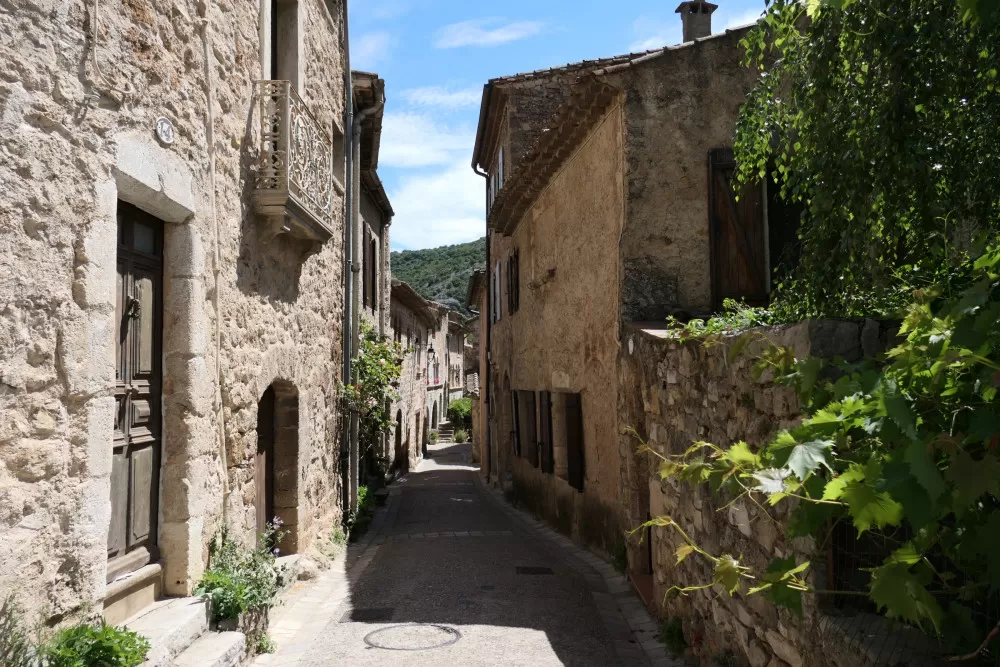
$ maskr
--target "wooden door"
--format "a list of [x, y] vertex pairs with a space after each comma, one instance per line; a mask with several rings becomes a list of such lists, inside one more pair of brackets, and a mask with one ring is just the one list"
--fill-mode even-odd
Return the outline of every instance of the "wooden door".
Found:
[[118, 326], [116, 341], [116, 403], [111, 480], [111, 519], [108, 538], [108, 582], [159, 558], [156, 549], [161, 435], [162, 279], [163, 228], [160, 221], [129, 205], [119, 201], [116, 319]]
[[275, 392], [273, 386], [265, 391], [258, 405], [257, 428], [257, 451], [255, 459], [256, 515], [256, 528], [258, 535], [262, 534], [267, 524], [274, 516], [274, 494], [275, 460], [274, 456], [275, 434], [275, 417], [276, 411]]
[[767, 305], [769, 291], [766, 224], [765, 220], [762, 187], [747, 188], [741, 191], [738, 202], [732, 185], [736, 166], [732, 149], [717, 149], [710, 152], [709, 160], [710, 224], [712, 285], [713, 305], [718, 310], [726, 298], [742, 300], [751, 305]]

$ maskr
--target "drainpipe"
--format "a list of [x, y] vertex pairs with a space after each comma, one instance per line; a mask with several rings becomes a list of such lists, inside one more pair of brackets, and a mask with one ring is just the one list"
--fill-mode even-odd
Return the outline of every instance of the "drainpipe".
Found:
[[[384, 103], [384, 94], [382, 99], [371, 107], [360, 111], [354, 115], [351, 131], [351, 146], [353, 163], [351, 187], [354, 191], [352, 197], [351, 224], [353, 228], [353, 253], [355, 257], [363, 257], [360, 206], [361, 185], [360, 180], [360, 142], [363, 122], [366, 118], [380, 109]], [[358, 413], [352, 413], [350, 425], [350, 506], [352, 510], [357, 508], [358, 496], [360, 445], [359, 440], [360, 418]], [[360, 304], [361, 282], [358, 275], [362, 267], [356, 263], [350, 268], [353, 275], [351, 300], [352, 311], [351, 349], [353, 357], [358, 355], [360, 344]]]
[[[348, 139], [344, 144], [345, 173], [344, 230], [344, 255], [345, 259], [344, 284], [344, 315], [342, 337], [343, 371], [342, 383], [344, 387], [352, 382], [352, 359], [353, 319], [351, 298], [353, 286], [353, 247], [352, 236], [353, 226], [351, 217], [353, 193], [353, 157], [351, 143]], [[351, 74], [348, 11], [348, 1], [342, 2], [342, 21], [344, 40], [345, 119], [343, 128], [345, 133], [350, 132], [353, 125], [354, 114], [353, 95], [353, 84]], [[351, 419], [344, 418], [341, 440], [341, 462], [345, 459], [345, 449], [350, 450]], [[351, 485], [348, 479], [344, 479], [342, 506], [346, 514], [351, 504]]]

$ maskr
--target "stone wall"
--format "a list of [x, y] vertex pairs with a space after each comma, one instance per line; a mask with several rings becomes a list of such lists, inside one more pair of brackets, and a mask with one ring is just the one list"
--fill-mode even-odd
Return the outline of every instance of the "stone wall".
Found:
[[[262, 75], [257, 3], [207, 3], [207, 29], [201, 29], [197, 3], [182, 0], [104, 0], [95, 18], [91, 3], [39, 0], [0, 7], [0, 178], [0, 415], [0, 597], [17, 589], [24, 605], [55, 621], [81, 611], [99, 613], [105, 589], [115, 375], [116, 208], [123, 199], [165, 220], [164, 286], [163, 459], [160, 481], [159, 543], [167, 593], [188, 594], [204, 568], [208, 541], [226, 516], [240, 536], [253, 538], [257, 401], [275, 379], [294, 386], [298, 395], [298, 548], [304, 549], [339, 518], [337, 387], [341, 364], [342, 278], [342, 199], [336, 197], [333, 239], [303, 262], [300, 247], [281, 238], [264, 243], [249, 202], [258, 137], [253, 84]], [[323, 127], [340, 127], [344, 105], [339, 1], [300, 0], [306, 71], [299, 91]], [[174, 144], [162, 147], [153, 137], [154, 121], [166, 115], [176, 128]], [[206, 141], [214, 131], [215, 169]], [[216, 434], [224, 427], [224, 450]], [[101, 73], [91, 63], [93, 47]]]
[[[513, 494], [513, 498], [586, 543], [610, 551], [621, 537], [621, 495], [615, 414], [618, 313], [618, 265], [616, 252], [623, 215], [622, 148], [623, 122], [621, 105], [608, 110], [539, 196], [511, 237], [490, 234], [491, 261], [501, 263], [502, 318], [491, 326], [490, 343], [493, 362], [491, 385], [493, 443], [499, 477]], [[582, 398], [585, 482], [581, 493], [557, 475], [542, 473], [525, 459], [514, 456], [511, 435], [513, 424], [511, 390], [580, 393]], [[507, 258], [514, 248], [519, 249], [519, 310], [511, 315], [507, 308]]]
[[[760, 447], [774, 432], [794, 425], [799, 417], [799, 404], [794, 389], [751, 379], [752, 355], [742, 355], [729, 362], [726, 357], [731, 343], [706, 347], [694, 341], [682, 344], [664, 340], [662, 331], [625, 326], [619, 369], [621, 427], [633, 427], [657, 452], [678, 454], [698, 440], [724, 445], [741, 440]], [[801, 620], [758, 595], [731, 597], [714, 589], [663, 599], [670, 586], [698, 585], [712, 581], [711, 566], [695, 554], [676, 566], [677, 534], [663, 527], [652, 530], [654, 598], [662, 618], [681, 618], [691, 651], [707, 666], [711, 657], [729, 649], [755, 667], [850, 666], [861, 664], [856, 636], [851, 642], [809, 595], [804, 598], [805, 615]], [[726, 508], [731, 498], [715, 496], [704, 487], [693, 488], [670, 479], [661, 482], [654, 465], [636, 455], [637, 439], [622, 433], [623, 481], [631, 497], [629, 524], [637, 527], [647, 516], [670, 515], [698, 543], [714, 554], [740, 554], [747, 564], [762, 571], [773, 558], [795, 555], [797, 562], [810, 559], [819, 587], [825, 588], [825, 555], [817, 552], [812, 539], [789, 539], [780, 520], [787, 517], [781, 504], [774, 511], [778, 524], [763, 518], [752, 504], [739, 501]], [[890, 329], [871, 321], [815, 321], [768, 329], [767, 334], [779, 344], [791, 346], [799, 357], [809, 355], [855, 360], [876, 354], [884, 347]], [[633, 538], [629, 544], [630, 571], [642, 572], [646, 545]]]

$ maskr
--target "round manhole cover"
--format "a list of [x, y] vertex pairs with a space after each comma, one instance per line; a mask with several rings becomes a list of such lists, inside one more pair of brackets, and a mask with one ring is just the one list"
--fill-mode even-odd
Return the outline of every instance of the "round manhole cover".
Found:
[[364, 642], [371, 647], [390, 650], [409, 651], [417, 651], [441, 648], [456, 643], [462, 636], [457, 629], [446, 626], [434, 624], [411, 623], [386, 627], [373, 631], [364, 637]]

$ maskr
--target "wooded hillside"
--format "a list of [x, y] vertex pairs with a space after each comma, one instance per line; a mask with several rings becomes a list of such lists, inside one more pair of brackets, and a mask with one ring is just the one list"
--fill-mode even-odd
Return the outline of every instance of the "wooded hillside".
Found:
[[469, 312], [465, 302], [469, 280], [474, 270], [485, 268], [485, 237], [472, 242], [435, 248], [410, 251], [392, 252], [390, 257], [392, 275], [399, 280], [406, 282], [425, 298], [443, 303], [464, 312]]

